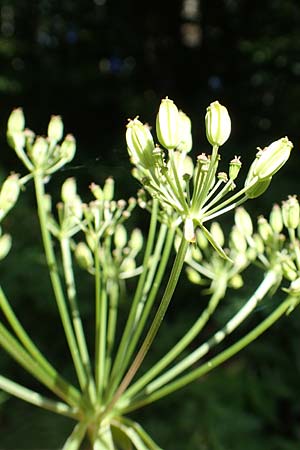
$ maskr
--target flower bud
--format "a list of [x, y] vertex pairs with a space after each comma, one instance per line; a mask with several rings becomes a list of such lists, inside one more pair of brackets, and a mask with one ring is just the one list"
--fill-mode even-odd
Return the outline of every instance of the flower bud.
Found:
[[271, 226], [274, 231], [275, 232], [279, 234], [282, 231], [283, 227], [283, 222], [281, 209], [279, 205], [278, 204], [274, 204], [270, 214], [269, 222]]
[[24, 130], [25, 124], [25, 120], [22, 108], [17, 108], [12, 111], [12, 112], [9, 117], [8, 121], [7, 128], [8, 133], [21, 132]]
[[192, 149], [192, 140], [191, 125], [191, 121], [189, 117], [182, 111], [179, 111], [179, 143], [177, 146], [177, 150], [180, 151], [187, 153]]
[[114, 180], [112, 177], [108, 177], [105, 181], [105, 183], [103, 189], [103, 196], [104, 200], [109, 201], [110, 201], [113, 199], [114, 195]]
[[114, 237], [115, 247], [119, 249], [122, 249], [126, 246], [127, 242], [127, 232], [125, 228], [122, 224], [117, 224], [116, 228], [115, 229]]
[[229, 168], [229, 177], [231, 180], [235, 180], [237, 177], [242, 165], [240, 158], [235, 156], [233, 160], [230, 161]]
[[283, 220], [285, 227], [293, 229], [295, 229], [298, 227], [300, 219], [300, 210], [299, 203], [296, 196], [289, 196], [288, 200], [284, 201], [282, 204], [282, 212]]
[[15, 204], [18, 198], [20, 190], [19, 176], [15, 174], [8, 176], [4, 182], [1, 189], [0, 194], [0, 218], [4, 216]]
[[5, 234], [0, 237], [0, 260], [4, 259], [9, 252], [11, 247], [11, 236], [7, 234]]
[[209, 142], [212, 146], [220, 146], [224, 144], [230, 136], [231, 128], [231, 120], [226, 107], [222, 106], [218, 101], [214, 101], [207, 109], [207, 112], [205, 117], [206, 133], [207, 138]]
[[228, 282], [228, 286], [234, 289], [240, 289], [244, 284], [242, 276], [239, 274], [235, 274]]
[[220, 225], [218, 222], [212, 222], [210, 229], [210, 231], [214, 239], [221, 247], [223, 246], [225, 241], [224, 234]]
[[253, 171], [253, 175], [258, 177], [262, 181], [268, 179], [276, 173], [285, 163], [288, 159], [293, 146], [292, 142], [289, 141], [287, 137], [285, 137], [273, 142], [267, 147], [263, 150], [258, 153], [256, 163]]
[[180, 119], [179, 112], [177, 107], [172, 100], [166, 97], [166, 98], [162, 100], [159, 109], [156, 120], [156, 129], [157, 137], [159, 141], [162, 146], [169, 150], [177, 147], [180, 143]]
[[186, 269], [186, 273], [188, 278], [191, 283], [201, 285], [202, 283], [201, 275], [194, 269], [190, 267], [187, 267]]
[[252, 235], [253, 231], [253, 227], [251, 218], [248, 212], [242, 207], [238, 207], [236, 210], [235, 215], [235, 223], [237, 227], [238, 230], [246, 237], [248, 237]]
[[61, 189], [61, 197], [63, 201], [63, 202], [67, 203], [68, 202], [75, 197], [76, 197], [77, 193], [76, 181], [75, 178], [71, 177], [69, 178], [67, 178], [64, 182]]
[[246, 252], [247, 248], [247, 242], [245, 236], [239, 229], [236, 225], [234, 227], [233, 225], [230, 235], [230, 241], [231, 247], [237, 251], [238, 252]]
[[273, 238], [273, 231], [270, 225], [266, 219], [262, 216], [261, 215], [258, 219], [258, 231], [264, 242], [265, 241], [266, 242]]
[[152, 135], [149, 128], [145, 123], [145, 125], [136, 118], [134, 120], [130, 120], [128, 124], [127, 123], [126, 138], [127, 146], [129, 155], [133, 164], [140, 165], [145, 168], [148, 169], [154, 166], [155, 160], [153, 153], [155, 147]]
[[140, 229], [136, 228], [132, 231], [129, 243], [129, 246], [137, 253], [142, 249], [143, 245], [143, 235]]
[[73, 135], [69, 134], [68, 134], [62, 143], [60, 148], [61, 158], [67, 162], [69, 162], [74, 158], [76, 150], [76, 141]]
[[75, 252], [75, 256], [78, 263], [80, 267], [87, 270], [93, 267], [93, 257], [91, 251], [87, 245], [83, 242], [81, 242], [76, 245]]
[[281, 264], [282, 270], [284, 277], [288, 279], [290, 281], [294, 281], [297, 277], [297, 268], [294, 262], [289, 258], [285, 259], [284, 259]]
[[54, 141], [57, 142], [61, 140], [63, 136], [63, 123], [60, 115], [53, 115], [50, 120], [48, 127], [48, 139], [49, 137], [50, 141]]
[[30, 156], [33, 163], [36, 167], [43, 167], [47, 161], [49, 155], [48, 154], [48, 147], [49, 149], [48, 143], [44, 137], [38, 136], [35, 141], [30, 151]]

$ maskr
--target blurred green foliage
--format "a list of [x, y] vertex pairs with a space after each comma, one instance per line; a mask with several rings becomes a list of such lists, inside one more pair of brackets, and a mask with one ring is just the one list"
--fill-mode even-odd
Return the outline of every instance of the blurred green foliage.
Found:
[[[274, 200], [280, 201], [290, 194], [299, 192], [297, 153], [300, 134], [300, 27], [300, 8], [298, 0], [202, 0], [196, 3], [196, 15], [184, 13], [184, 2], [180, 0], [141, 2], [136, 0], [52, 1], [2, 0], [0, 7], [0, 29], [1, 163], [7, 170], [16, 169], [16, 160], [5, 144], [5, 124], [11, 108], [23, 105], [31, 127], [44, 130], [51, 113], [63, 114], [66, 130], [74, 133], [78, 139], [79, 150], [76, 162], [60, 176], [78, 176], [83, 187], [94, 180], [100, 183], [111, 173], [117, 178], [117, 188], [124, 197], [132, 195], [137, 187], [134, 181], [127, 182], [129, 168], [124, 147], [124, 126], [127, 118], [142, 112], [142, 120], [154, 123], [152, 112], [156, 110], [160, 98], [168, 94], [195, 120], [212, 100], [218, 99], [228, 106], [234, 125], [230, 144], [246, 165], [252, 160], [256, 145], [264, 145], [286, 133], [295, 144], [296, 150], [280, 179], [263, 198], [248, 205], [253, 214], [269, 211]], [[299, 354], [300, 320], [299, 309], [289, 318], [283, 320], [234, 360], [183, 391], [139, 413], [139, 420], [165, 450], [298, 450], [300, 445], [300, 358]], [[38, 241], [38, 226], [30, 200], [22, 201], [4, 224], [6, 231], [15, 236], [13, 250], [1, 269], [1, 279], [20, 317], [41, 348], [70, 377], [70, 365], [65, 357], [66, 345], [56, 313]], [[1, 395], [0, 400], [0, 447], [6, 450], [39, 448], [43, 442], [45, 448], [58, 448], [72, 423]], [[195, 318], [203, 299], [185, 283], [178, 293], [158, 340], [167, 348]], [[30, 384], [31, 380], [1, 351], [1, 373]], [[93, 312], [89, 303], [89, 286], [86, 278], [82, 288], [86, 302], [80, 305], [86, 329]], [[199, 128], [193, 130], [198, 153], [205, 149], [204, 125], [199, 122]], [[221, 320], [240, 298], [227, 298], [226, 308], [215, 320]], [[245, 295], [252, 290], [256, 275], [249, 272]], [[155, 346], [149, 358], [155, 359], [162, 349]], [[189, 295], [189, 305], [181, 300]], [[264, 307], [256, 313], [264, 316]], [[52, 326], [44, 327], [44, 320]], [[223, 159], [227, 161], [225, 148]]]

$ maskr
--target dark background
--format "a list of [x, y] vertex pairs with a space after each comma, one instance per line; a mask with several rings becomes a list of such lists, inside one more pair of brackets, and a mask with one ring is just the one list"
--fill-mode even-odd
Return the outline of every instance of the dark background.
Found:
[[[294, 142], [295, 149], [290, 160], [273, 182], [265, 195], [249, 204], [249, 209], [256, 215], [269, 212], [273, 202], [280, 202], [289, 194], [299, 194], [300, 83], [300, 6], [298, 0], [156, 0], [148, 1], [126, 0], [36, 0], [1, 0], [0, 5], [0, 107], [1, 175], [12, 170], [22, 170], [5, 139], [6, 122], [12, 107], [23, 106], [29, 128], [45, 134], [50, 114], [63, 115], [66, 131], [75, 134], [78, 146], [77, 156], [67, 169], [58, 174], [51, 186], [55, 190], [65, 176], [77, 176], [84, 191], [91, 180], [101, 183], [111, 173], [117, 180], [117, 191], [126, 198], [136, 191], [137, 183], [128, 176], [130, 170], [124, 138], [126, 119], [139, 115], [142, 121], [154, 124], [156, 112], [161, 98], [167, 95], [193, 119], [194, 155], [209, 150], [205, 138], [204, 117], [207, 104], [217, 99], [229, 109], [233, 125], [230, 140], [221, 151], [224, 164], [236, 154], [241, 155], [244, 166], [248, 168], [257, 148], [286, 135]], [[300, 446], [299, 344], [300, 340], [299, 311], [284, 319], [243, 353], [192, 386], [142, 411], [136, 417], [166, 450], [298, 450]], [[30, 198], [7, 219], [4, 229], [22, 237], [14, 240], [14, 250], [0, 270], [3, 283], [24, 322], [40, 345], [69, 377], [70, 368], [64, 357], [65, 351], [64, 337], [44, 325], [57, 320], [36, 240], [38, 229]], [[20, 401], [0, 397], [0, 449], [59, 448], [72, 424], [68, 421], [26, 405]], [[199, 310], [199, 292], [185, 286], [184, 298], [190, 293], [191, 301], [182, 303], [179, 289], [159, 339], [166, 348], [177, 339]], [[1, 372], [39, 389], [5, 354], [1, 353]], [[223, 311], [215, 318], [216, 326], [240, 300], [235, 293], [226, 300]], [[91, 305], [82, 304], [82, 312], [87, 326], [91, 317]], [[252, 292], [254, 276], [249, 276], [242, 294]], [[268, 312], [269, 305], [254, 314], [259, 318]]]

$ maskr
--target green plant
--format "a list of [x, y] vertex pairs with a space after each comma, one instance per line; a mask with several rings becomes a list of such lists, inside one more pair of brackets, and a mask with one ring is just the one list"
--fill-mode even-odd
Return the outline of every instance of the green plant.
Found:
[[[114, 201], [114, 179], [108, 178], [102, 188], [93, 182], [90, 187], [93, 198], [89, 203], [84, 203], [78, 193], [75, 178], [67, 178], [62, 184], [60, 201], [54, 211], [50, 195], [46, 191], [46, 184], [50, 177], [74, 157], [76, 144], [73, 136], [69, 135], [63, 140], [63, 125], [60, 116], [52, 116], [46, 139], [27, 129], [21, 108], [13, 111], [8, 122], [7, 139], [29, 172], [22, 177], [13, 173], [3, 182], [0, 194], [0, 221], [13, 208], [26, 184], [33, 180], [42, 240], [54, 296], [78, 380], [78, 386], [66, 380], [40, 351], [18, 319], [2, 287], [0, 287], [0, 305], [5, 319], [0, 324], [0, 345], [26, 370], [52, 392], [59, 400], [48, 398], [4, 376], [0, 376], [0, 389], [35, 405], [74, 419], [76, 424], [63, 449], [78, 449], [86, 437], [93, 449], [156, 449], [160, 448], [139, 424], [129, 418], [127, 414], [160, 399], [197, 379], [228, 359], [255, 339], [283, 315], [292, 311], [298, 303], [300, 294], [299, 205], [296, 197], [290, 197], [281, 207], [274, 206], [268, 220], [259, 217], [257, 233], [253, 231], [252, 219], [241, 205], [249, 199], [256, 198], [268, 188], [274, 175], [288, 159], [293, 146], [287, 138], [277, 140], [264, 149], [259, 149], [246, 177], [243, 187], [234, 192], [242, 161], [236, 156], [230, 163], [228, 173], [218, 171], [219, 149], [228, 139], [231, 129], [230, 117], [225, 107], [214, 101], [206, 111], [206, 132], [213, 153], [199, 155], [195, 165], [189, 154], [192, 147], [191, 121], [170, 99], [165, 98], [160, 105], [156, 126], [157, 138], [162, 147], [155, 145], [150, 129], [136, 118], [128, 123], [126, 137], [129, 156], [134, 167], [133, 174], [143, 186], [135, 199]], [[170, 303], [184, 265], [192, 283], [208, 286], [205, 291], [210, 297], [207, 307], [200, 312], [193, 325], [166, 354], [134, 382], [135, 377], [156, 336]], [[192, 351], [188, 351], [190, 343], [198, 337], [229, 288], [239, 289], [243, 285], [242, 273], [251, 264], [257, 264], [263, 271], [263, 279], [243, 306], [215, 333]], [[238, 341], [198, 365], [199, 361], [243, 323], [267, 294], [276, 291], [284, 280], [289, 282], [283, 288], [287, 296], [265, 319]], [[88, 347], [81, 316], [73, 264], [74, 259], [89, 273], [93, 282], [95, 305], [95, 325], [93, 357]], [[147, 241], [139, 229], [128, 231], [125, 225], [137, 203], [151, 214]], [[220, 223], [212, 222], [209, 228], [206, 223], [235, 208], [235, 223], [226, 242]], [[129, 313], [121, 336], [119, 330], [119, 305], [123, 298], [130, 304]], [[0, 259], [4, 259], [10, 249], [12, 239], [7, 233], [0, 236]], [[138, 277], [135, 293], [131, 301], [126, 293], [126, 279]], [[174, 246], [176, 251], [171, 271], [167, 273]], [[140, 264], [141, 249], [145, 252]]]

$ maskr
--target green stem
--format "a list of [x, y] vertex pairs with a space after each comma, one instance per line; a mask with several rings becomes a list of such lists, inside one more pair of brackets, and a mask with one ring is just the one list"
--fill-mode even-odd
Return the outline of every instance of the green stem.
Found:
[[112, 362], [112, 354], [115, 341], [118, 311], [119, 290], [119, 286], [115, 280], [109, 280], [107, 291], [108, 289], [109, 299], [108, 315], [107, 338], [107, 349], [105, 365], [106, 369], [105, 377], [106, 385], [108, 380]]
[[40, 225], [44, 248], [51, 281], [61, 319], [70, 351], [81, 388], [84, 392], [86, 389], [86, 375], [80, 356], [69, 315], [58, 271], [58, 269], [54, 252], [50, 233], [47, 226], [47, 214], [44, 205], [44, 199], [45, 193], [44, 189], [43, 174], [37, 171], [34, 174], [34, 180]]
[[227, 323], [222, 329], [218, 331], [207, 341], [201, 345], [195, 350], [174, 366], [147, 386], [144, 390], [148, 393], [151, 393], [161, 387], [197, 362], [201, 358], [209, 352], [211, 348], [223, 341], [227, 335], [231, 333], [247, 318], [257, 305], [267, 294], [272, 287], [277, 283], [279, 275], [275, 269], [267, 273], [264, 279], [251, 297], [246, 303]]
[[121, 340], [115, 359], [111, 374], [110, 387], [108, 392], [108, 396], [111, 395], [115, 384], [115, 380], [118, 376], [123, 364], [123, 359], [130, 341], [132, 330], [133, 332], [137, 309], [142, 297], [147, 275], [149, 268], [149, 262], [153, 247], [155, 236], [157, 222], [158, 208], [158, 202], [156, 198], [153, 201], [151, 218], [147, 242], [143, 262], [143, 267], [144, 269], [140, 276], [130, 311]]
[[75, 408], [79, 407], [81, 401], [81, 397], [77, 391], [70, 388], [70, 391], [65, 392], [66, 387], [60, 385], [60, 381], [55, 378], [46, 371], [33, 359], [4, 326], [1, 322], [0, 324], [0, 344], [6, 352], [22, 366], [26, 370], [58, 396]]
[[60, 402], [54, 401], [47, 398], [34, 391], [23, 386], [5, 377], [0, 375], [0, 388], [7, 393], [34, 405], [45, 409], [61, 415], [69, 417], [74, 419], [78, 419], [78, 409], [70, 408], [67, 404]]
[[130, 405], [121, 412], [124, 414], [135, 410], [160, 399], [169, 394], [182, 388], [206, 374], [236, 354], [256, 339], [275, 323], [281, 317], [288, 312], [289, 308], [295, 304], [295, 298], [289, 296], [288, 298], [277, 307], [275, 311], [249, 333], [227, 349], [222, 352], [196, 369], [195, 369], [186, 375], [157, 391], [138, 400]]
[[159, 329], [171, 300], [179, 278], [184, 262], [189, 243], [182, 237], [181, 243], [177, 253], [167, 286], [155, 316], [149, 330], [134, 360], [109, 404], [104, 412], [105, 413], [109, 412], [129, 385], [143, 361], [150, 348], [153, 341]]
[[96, 306], [95, 313], [96, 317], [95, 344], [95, 375], [97, 395], [99, 400], [101, 401], [103, 395], [105, 371], [106, 349], [106, 340], [107, 318], [107, 301], [106, 286], [101, 284], [105, 281], [102, 278], [102, 273], [100, 268], [99, 253], [99, 249], [98, 244], [95, 243], [94, 261], [95, 263], [95, 298]]
[[168, 353], [159, 361], [144, 375], [134, 384], [127, 390], [122, 399], [130, 399], [140, 391], [148, 383], [152, 380], [160, 373], [180, 355], [201, 331], [215, 310], [220, 301], [224, 296], [226, 288], [226, 280], [218, 279], [218, 285], [212, 296], [206, 309], [202, 313], [198, 319], [190, 329]]
[[63, 450], [79, 450], [82, 442], [86, 434], [87, 429], [88, 425], [86, 422], [79, 422], [74, 428], [72, 432], [65, 443], [62, 449]]
[[[148, 275], [146, 284], [145, 285], [144, 294], [140, 301], [141, 307], [137, 309], [136, 327], [133, 331], [131, 338], [124, 356], [123, 365], [117, 377], [114, 381], [114, 384], [111, 388], [111, 392], [115, 389], [122, 378], [128, 366], [130, 360], [135, 350], [154, 302], [163, 277], [172, 247], [175, 232], [175, 228], [168, 229], [169, 230], [163, 254], [161, 254], [162, 246], [165, 240], [165, 236], [167, 227], [164, 223], [161, 227], [150, 270]], [[153, 280], [159, 260], [160, 258], [160, 263], [154, 280]], [[150, 286], [152, 291], [149, 292]]]
[[90, 360], [81, 318], [79, 308], [78, 309], [76, 286], [74, 276], [71, 252], [70, 245], [70, 241], [68, 237], [62, 237], [60, 239], [62, 258], [65, 280], [66, 281], [67, 295], [69, 302], [72, 320], [81, 360], [83, 364], [86, 373], [85, 380], [90, 397], [92, 401], [95, 401], [96, 395]]
[[61, 389], [61, 395], [65, 398], [71, 397], [75, 395], [78, 399], [79, 392], [68, 382], [63, 379], [38, 349], [24, 329], [16, 316], [7, 299], [0, 285], [0, 306], [8, 322], [12, 328], [18, 338], [24, 347], [28, 352], [35, 360], [39, 364], [40, 368], [44, 370], [49, 376], [56, 380], [57, 388]]

